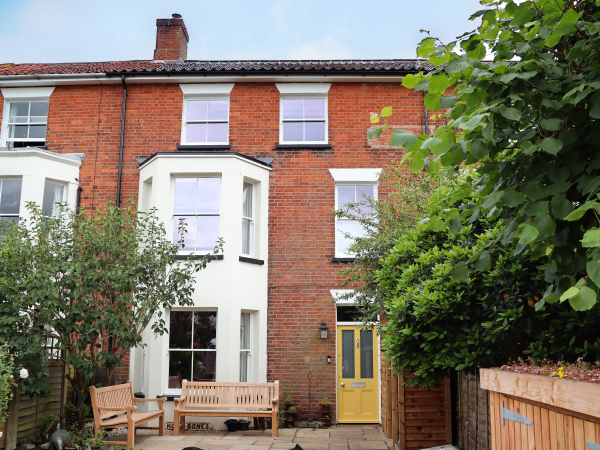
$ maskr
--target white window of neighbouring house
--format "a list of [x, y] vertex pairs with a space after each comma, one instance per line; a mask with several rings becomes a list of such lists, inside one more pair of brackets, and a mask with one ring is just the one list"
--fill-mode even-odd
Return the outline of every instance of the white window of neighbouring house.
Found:
[[24, 147], [45, 146], [45, 141], [48, 115], [49, 101], [32, 101], [30, 102], [11, 102], [9, 106], [7, 147]]
[[240, 371], [239, 382], [250, 382], [251, 381], [251, 313], [242, 312], [241, 315], [240, 338]]
[[213, 311], [170, 311], [169, 320], [170, 327], [169, 332], [168, 381], [167, 389], [181, 389], [183, 380], [202, 381], [216, 381], [216, 369], [217, 347], [216, 339], [217, 313]]
[[184, 95], [182, 135], [181, 143], [185, 145], [226, 145], [229, 141], [229, 94], [234, 84], [226, 85], [180, 85]]
[[242, 220], [242, 254], [246, 256], [252, 256], [254, 249], [254, 212], [253, 203], [254, 185], [245, 181], [243, 184], [243, 197]]
[[180, 224], [182, 220], [185, 225], [184, 244], [183, 253], [196, 252], [212, 252], [219, 236], [220, 224], [220, 189], [221, 179], [214, 177], [187, 177], [185, 178], [175, 178], [174, 197], [173, 232], [173, 242], [177, 243], [181, 236]]
[[[329, 169], [335, 184], [335, 209], [348, 211], [353, 215], [358, 217], [374, 213], [370, 201], [377, 200], [378, 190], [377, 184], [382, 168], [361, 169]], [[355, 238], [364, 236], [365, 231], [359, 221], [348, 218], [335, 218], [335, 257], [354, 257], [349, 249]]]
[[62, 212], [61, 203], [66, 202], [67, 184], [55, 182], [54, 181], [46, 180], [45, 182], [43, 198], [42, 211], [47, 217], [58, 218]]
[[280, 143], [285, 144], [324, 144], [328, 142], [328, 109], [327, 94], [331, 84], [327, 83], [318, 84], [314, 83], [292, 84], [277, 83], [277, 87], [281, 93], [280, 112]]
[[0, 178], [0, 220], [10, 221], [18, 223], [20, 210], [22, 182], [22, 179], [10, 178]]

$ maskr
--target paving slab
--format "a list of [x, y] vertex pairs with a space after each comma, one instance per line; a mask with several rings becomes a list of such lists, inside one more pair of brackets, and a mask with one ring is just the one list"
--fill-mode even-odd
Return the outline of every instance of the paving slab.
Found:
[[329, 430], [313, 429], [299, 429], [294, 437], [299, 438], [305, 438], [303, 437], [311, 438], [313, 437], [328, 438], [330, 437]]
[[386, 443], [382, 441], [357, 441], [349, 438], [349, 450], [388, 450], [388, 447]]
[[272, 445], [235, 445], [229, 450], [269, 450], [271, 446]]

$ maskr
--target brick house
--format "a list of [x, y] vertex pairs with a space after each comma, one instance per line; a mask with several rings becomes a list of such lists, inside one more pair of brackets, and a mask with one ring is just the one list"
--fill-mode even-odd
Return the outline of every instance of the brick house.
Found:
[[[333, 400], [335, 417], [341, 422], [380, 422], [378, 334], [355, 329], [351, 303], [335, 302], [341, 291], [338, 270], [353, 259], [341, 230], [357, 234], [356, 223], [335, 220], [334, 209], [363, 195], [384, 196], [387, 187], [378, 181], [382, 168], [401, 159], [401, 149], [388, 147], [386, 139], [367, 141], [369, 113], [390, 105], [395, 109], [392, 125], [423, 132], [425, 124], [422, 95], [401, 87], [402, 75], [433, 69], [418, 60], [346, 61], [186, 61], [189, 36], [181, 16], [174, 14], [172, 19], [157, 19], [157, 41], [153, 60], [82, 63], [0, 65], [1, 120], [0, 141], [0, 217], [11, 221], [26, 216], [25, 202], [35, 201], [51, 214], [56, 200], [93, 210], [108, 201], [124, 202], [135, 198], [141, 210], [155, 209], [173, 235], [178, 218], [187, 220], [189, 250], [200, 255], [211, 249], [217, 236], [225, 238], [225, 252], [199, 274], [194, 308], [176, 308], [165, 313], [172, 332], [160, 339], [147, 332], [145, 349], [134, 349], [125, 367], [118, 369], [118, 380], [133, 379], [135, 388], [147, 397], [177, 395], [182, 379], [226, 381], [280, 381], [288, 386], [302, 417], [316, 416], [317, 403], [325, 396]], [[329, 335], [323, 340], [320, 330], [326, 327]], [[309, 406], [309, 375], [312, 401]]]

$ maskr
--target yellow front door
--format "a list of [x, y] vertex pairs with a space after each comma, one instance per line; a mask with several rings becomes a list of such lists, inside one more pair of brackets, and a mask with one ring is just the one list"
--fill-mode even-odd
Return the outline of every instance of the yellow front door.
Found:
[[361, 330], [354, 325], [338, 325], [337, 330], [337, 358], [338, 364], [337, 371], [338, 413], [337, 417], [339, 423], [379, 423], [379, 396], [377, 338], [376, 330]]

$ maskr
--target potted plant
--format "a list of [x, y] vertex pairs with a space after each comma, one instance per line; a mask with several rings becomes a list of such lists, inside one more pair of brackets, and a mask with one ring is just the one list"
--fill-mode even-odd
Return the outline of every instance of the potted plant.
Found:
[[280, 429], [285, 427], [286, 411], [280, 410], [278, 414], [279, 422], [279, 427]]
[[235, 432], [239, 430], [239, 420], [233, 419], [229, 419], [224, 422], [227, 427], [227, 431], [230, 432]]
[[327, 428], [331, 427], [331, 418], [329, 415], [325, 415], [321, 417], [321, 421], [322, 425], [323, 428]]
[[286, 417], [285, 422], [287, 428], [294, 428], [296, 419], [297, 409], [295, 406], [290, 406], [287, 411], [286, 413]]
[[324, 397], [321, 403], [320, 404], [321, 411], [321, 415], [329, 415], [329, 413], [331, 409], [331, 403], [328, 398], [329, 397]]
[[294, 404], [294, 403], [293, 399], [289, 395], [285, 398], [284, 402], [286, 407], [286, 410], [289, 410], [291, 406], [292, 408]]

